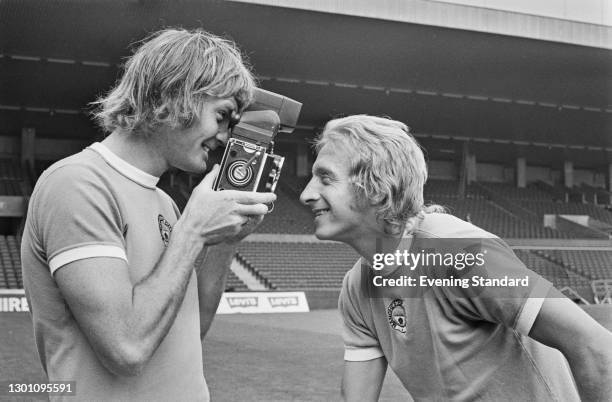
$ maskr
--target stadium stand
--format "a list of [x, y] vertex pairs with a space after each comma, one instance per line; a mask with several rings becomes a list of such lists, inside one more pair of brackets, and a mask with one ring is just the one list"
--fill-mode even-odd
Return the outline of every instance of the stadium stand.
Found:
[[261, 233], [294, 234], [312, 234], [314, 230], [312, 215], [310, 209], [301, 204], [296, 196], [285, 186], [279, 186], [276, 191], [277, 197], [272, 214], [268, 214], [256, 232]]
[[1, 269], [0, 280], [0, 284], [3, 288], [14, 289], [18, 289], [23, 288], [20, 254], [20, 239], [15, 236], [8, 236], [0, 235], [0, 265]]
[[557, 289], [561, 289], [568, 287], [574, 290], [586, 300], [593, 300], [593, 292], [591, 288], [591, 283], [590, 279], [565, 269], [564, 265], [547, 258], [546, 252], [539, 250], [515, 250], [515, 253], [527, 267], [551, 281]]
[[499, 205], [489, 200], [482, 198], [481, 194], [473, 198], [444, 197], [439, 195], [435, 198], [427, 194], [426, 201], [429, 204], [435, 203], [446, 207], [447, 211], [461, 219], [469, 221], [477, 225], [490, 232], [505, 238], [566, 238], [571, 237], [573, 235], [546, 228], [541, 225], [521, 219], [516, 215]]
[[[238, 252], [242, 259], [250, 265], [259, 274], [267, 279], [271, 287], [278, 290], [315, 289], [327, 288], [336, 289], [340, 288], [345, 273], [354, 264], [358, 257], [356, 253], [349, 247], [340, 243], [293, 243], [269, 242], [244, 242], [239, 245]], [[279, 252], [288, 249], [287, 253]]]
[[14, 159], [2, 158], [0, 161], [0, 196], [4, 195], [9, 196], [27, 196], [31, 193], [32, 187], [29, 175], [25, 169], [21, 166], [20, 162]]
[[[424, 194], [427, 199], [435, 200], [439, 198], [460, 198], [459, 189], [459, 182], [452, 180], [430, 179], [426, 183], [424, 189]], [[471, 184], [466, 186], [465, 198], [482, 199], [488, 198], [487, 197], [486, 193], [482, 191], [481, 187]]]
[[591, 250], [587, 251], [577, 250], [551, 250], [547, 252], [553, 260], [559, 261], [565, 267], [589, 279], [612, 279], [612, 251], [601, 251]]
[[586, 203], [541, 201], [521, 201], [521, 205], [535, 212], [538, 216], [542, 216], [546, 214], [553, 214], [557, 215], [561, 214], [572, 215], [587, 215], [605, 223], [612, 224], [612, 213], [596, 205]]
[[231, 271], [229, 271], [225, 288], [225, 291], [248, 291], [249, 289], [247, 285]]
[[553, 198], [551, 194], [540, 189], [537, 186], [531, 185], [524, 188], [519, 188], [507, 183], [480, 183], [481, 186], [506, 198], [516, 200], [548, 201], [552, 201]]
[[597, 205], [612, 205], [612, 194], [604, 189], [599, 187], [595, 187], [588, 185], [582, 182], [579, 189], [584, 195], [584, 201], [590, 203]]
[[[358, 258], [357, 254], [347, 246], [339, 243], [305, 242], [283, 242], [285, 235], [312, 235], [314, 228], [311, 211], [299, 202], [299, 196], [309, 179], [286, 174], [279, 183], [274, 210], [258, 229], [256, 233], [277, 236], [277, 241], [242, 242], [236, 256], [268, 289], [285, 290], [338, 289], [346, 272]], [[590, 217], [589, 225], [601, 232], [612, 231], [612, 213], [594, 204], [569, 202], [559, 202], [563, 190], [540, 183], [533, 183], [526, 188], [518, 188], [506, 183], [472, 183], [466, 187], [465, 197], [460, 198], [458, 181], [433, 179], [427, 182], [425, 189], [425, 202], [442, 205], [451, 213], [462, 219], [470, 221], [488, 231], [504, 238], [533, 239], [573, 239], [594, 237], [587, 231], [564, 232], [543, 226], [543, 214], [586, 215]], [[570, 298], [592, 301], [608, 300], [601, 283], [595, 287], [596, 282], [612, 278], [612, 251], [550, 250], [516, 250], [516, 254], [527, 266], [551, 280], [558, 289], [565, 289]], [[0, 277], [0, 288], [22, 288], [18, 237], [14, 235], [0, 236], [0, 254], [2, 269]], [[27, 195], [31, 190], [27, 173], [15, 159], [0, 159], [0, 195]], [[191, 191], [201, 178], [173, 170], [162, 176], [158, 185], [174, 199], [181, 211], [184, 207]], [[225, 291], [248, 291], [248, 287], [237, 275], [230, 271]], [[584, 194], [598, 194], [600, 199], [607, 195], [598, 189], [583, 187]], [[37, 167], [40, 172], [47, 167], [46, 163]]]

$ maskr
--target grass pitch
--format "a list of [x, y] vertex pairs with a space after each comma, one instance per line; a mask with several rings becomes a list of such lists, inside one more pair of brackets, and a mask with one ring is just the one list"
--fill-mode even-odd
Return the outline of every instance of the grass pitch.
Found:
[[[340, 332], [340, 318], [336, 310], [321, 310], [308, 313], [218, 315], [204, 343], [204, 368], [211, 395], [212, 401], [335, 401], [340, 399], [339, 391], [343, 360], [343, 350]], [[11, 382], [31, 383], [45, 380], [35, 349], [30, 318], [27, 313], [0, 313], [0, 400], [46, 400], [42, 397], [10, 398], [7, 393], [6, 383]], [[380, 401], [410, 400], [408, 395], [394, 375], [388, 371]]]

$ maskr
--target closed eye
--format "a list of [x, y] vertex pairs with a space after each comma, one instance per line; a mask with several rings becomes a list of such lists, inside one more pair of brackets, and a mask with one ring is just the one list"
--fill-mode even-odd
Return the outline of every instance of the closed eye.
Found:
[[330, 176], [324, 175], [320, 178], [321, 183], [325, 185], [328, 185], [332, 183], [332, 180]]

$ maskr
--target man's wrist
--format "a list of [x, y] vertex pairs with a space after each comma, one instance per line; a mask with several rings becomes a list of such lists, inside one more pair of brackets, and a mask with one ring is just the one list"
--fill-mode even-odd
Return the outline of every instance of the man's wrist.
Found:
[[193, 254], [195, 259], [200, 252], [205, 244], [206, 246], [206, 239], [195, 231], [190, 229], [182, 224], [183, 223], [179, 220], [174, 226], [168, 247], [177, 248], [181, 249], [182, 254], [187, 256]]

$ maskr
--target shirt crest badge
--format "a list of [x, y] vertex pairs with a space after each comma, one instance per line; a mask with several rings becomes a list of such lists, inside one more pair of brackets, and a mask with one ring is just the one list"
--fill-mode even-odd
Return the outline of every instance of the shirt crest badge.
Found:
[[172, 232], [172, 227], [168, 221], [160, 214], [158, 216], [158, 225], [161, 237], [162, 240], [165, 246], [168, 246], [171, 232]]
[[406, 325], [407, 327], [406, 314], [405, 309], [403, 305], [403, 300], [400, 299], [396, 299], [391, 302], [387, 308], [387, 312], [388, 320], [390, 325], [393, 329], [402, 333], [406, 333]]

